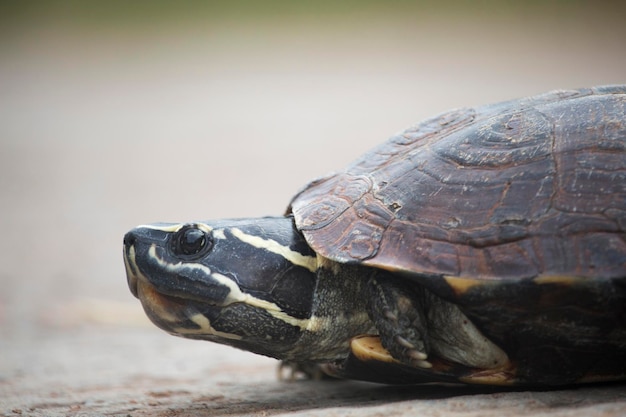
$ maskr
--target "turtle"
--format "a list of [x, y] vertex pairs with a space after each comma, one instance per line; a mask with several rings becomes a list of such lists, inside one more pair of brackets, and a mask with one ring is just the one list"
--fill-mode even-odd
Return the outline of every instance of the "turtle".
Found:
[[572, 90], [558, 90], [530, 97], [446, 112], [414, 125], [364, 154], [343, 170], [312, 181], [296, 194], [283, 215], [258, 218], [147, 224], [136, 227], [124, 236], [124, 257], [128, 285], [154, 324], [173, 335], [212, 341], [281, 360], [287, 366], [308, 376], [321, 375], [391, 384], [449, 383], [551, 386], [626, 379], [626, 85], [611, 85]]

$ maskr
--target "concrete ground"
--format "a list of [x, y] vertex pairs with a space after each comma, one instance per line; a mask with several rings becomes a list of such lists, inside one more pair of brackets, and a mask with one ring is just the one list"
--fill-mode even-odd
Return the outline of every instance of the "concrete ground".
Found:
[[624, 13], [607, 2], [568, 2], [493, 10], [481, 2], [477, 10], [437, 10], [408, 6], [307, 14], [296, 11], [260, 15], [200, 11], [172, 21], [140, 11], [125, 19], [94, 19], [88, 12], [76, 17], [63, 7], [40, 14], [23, 10], [0, 25], [0, 372], [0, 414], [8, 416], [215, 416], [271, 415], [578, 416], [626, 416], [626, 385], [612, 384], [544, 391], [490, 389], [482, 387], [444, 386], [393, 387], [353, 382], [278, 381], [275, 361], [216, 345], [173, 338], [150, 324], [126, 286], [121, 251], [122, 235], [133, 226], [149, 222], [280, 214], [296, 190], [310, 179], [342, 167], [356, 156], [407, 125], [450, 108], [491, 102], [555, 89], [626, 82]]

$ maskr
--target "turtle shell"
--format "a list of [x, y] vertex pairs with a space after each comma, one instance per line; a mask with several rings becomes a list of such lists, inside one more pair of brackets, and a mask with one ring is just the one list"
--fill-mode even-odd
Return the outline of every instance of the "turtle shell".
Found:
[[587, 89], [561, 91], [475, 108], [456, 109], [413, 126], [357, 159], [343, 171], [312, 182], [295, 196], [288, 209], [310, 246], [322, 257], [341, 263], [354, 263], [387, 270], [425, 287], [444, 298], [457, 304], [485, 335], [506, 351], [511, 361], [509, 370], [464, 369], [434, 357], [431, 371], [403, 367], [371, 343], [353, 342], [352, 357], [330, 371], [337, 375], [390, 382], [419, 382], [438, 380], [508, 384], [558, 384], [626, 378], [626, 86], [607, 86]]
[[320, 255], [340, 263], [359, 263], [390, 270], [429, 275], [442, 275], [483, 280], [514, 280], [542, 275], [561, 275], [595, 278], [626, 277], [626, 86], [608, 86], [580, 90], [562, 91], [476, 108], [466, 108], [448, 112], [413, 126], [362, 156], [342, 172], [312, 182], [294, 197], [289, 210], [312, 248]]

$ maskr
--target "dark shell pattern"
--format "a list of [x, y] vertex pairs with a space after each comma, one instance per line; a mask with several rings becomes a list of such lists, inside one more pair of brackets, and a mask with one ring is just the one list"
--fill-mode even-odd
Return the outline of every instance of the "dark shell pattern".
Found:
[[461, 109], [449, 112], [413, 126], [362, 156], [343, 172], [312, 182], [293, 199], [290, 209], [309, 243], [317, 253], [339, 262], [360, 263], [386, 269], [426, 275], [461, 277], [483, 280], [513, 280], [548, 275], [609, 278], [626, 276], [626, 86], [608, 86], [582, 90], [563, 91], [471, 109]]

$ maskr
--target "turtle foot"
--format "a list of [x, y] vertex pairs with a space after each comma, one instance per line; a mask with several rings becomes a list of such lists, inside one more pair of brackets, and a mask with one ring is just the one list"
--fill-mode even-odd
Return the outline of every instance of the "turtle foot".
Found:
[[278, 380], [291, 382], [299, 380], [320, 380], [329, 378], [323, 370], [322, 365], [314, 363], [299, 363], [287, 361], [281, 361], [278, 367], [277, 372]]
[[431, 368], [431, 363], [427, 361], [429, 348], [424, 312], [418, 300], [423, 298], [413, 290], [407, 288], [391, 279], [384, 278], [384, 284], [379, 284], [378, 277], [374, 277], [368, 282], [369, 302], [369, 313], [377, 328], [383, 345], [396, 360], [409, 365], [422, 368]]

